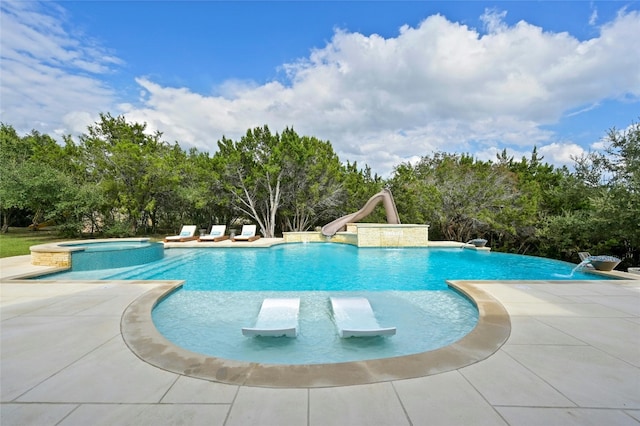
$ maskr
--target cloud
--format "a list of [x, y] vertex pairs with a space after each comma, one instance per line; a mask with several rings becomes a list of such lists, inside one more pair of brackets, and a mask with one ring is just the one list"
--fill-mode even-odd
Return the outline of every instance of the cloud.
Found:
[[202, 96], [183, 88], [162, 87], [145, 78], [137, 81], [150, 93], [141, 109], [134, 108], [127, 114], [157, 125], [180, 140], [202, 148], [212, 149], [212, 141], [223, 134], [233, 138], [240, 137], [248, 128], [268, 123], [275, 131], [289, 125], [299, 132], [330, 140], [341, 158], [368, 164], [385, 174], [395, 165], [417, 155], [427, 155], [438, 150], [464, 152], [500, 151], [506, 146], [529, 153], [535, 144], [551, 163], [569, 163], [571, 154], [581, 150], [575, 143], [554, 141], [554, 134], [542, 127], [558, 122], [564, 114], [577, 108], [587, 109], [601, 100], [640, 95], [640, 46], [631, 40], [640, 39], [640, 17], [637, 12], [621, 13], [615, 20], [603, 26], [599, 37], [582, 42], [566, 33], [551, 33], [522, 21], [510, 27], [503, 23], [504, 13], [488, 11], [482, 18], [488, 33], [482, 35], [475, 30], [437, 15], [429, 17], [415, 28], [403, 26], [396, 37], [388, 38], [337, 30], [327, 46], [312, 51], [308, 58], [284, 66], [289, 78], [289, 85], [273, 82], [258, 86], [231, 82], [219, 91], [220, 96]]
[[485, 30], [490, 33], [496, 33], [508, 29], [504, 22], [504, 18], [508, 15], [506, 11], [500, 11], [496, 9], [486, 9], [484, 14], [480, 18], [484, 25]]
[[589, 20], [589, 25], [594, 25], [597, 23], [598, 17], [598, 12], [596, 8], [593, 8]]
[[[580, 146], [574, 143], [551, 143], [551, 144], [543, 146], [537, 151], [543, 156], [544, 160], [556, 165], [571, 164], [573, 159], [581, 156], [587, 152]], [[550, 161], [547, 159], [549, 158], [553, 159]]]
[[0, 90], [2, 120], [23, 134], [34, 129], [49, 133], [64, 134], [84, 129], [97, 118], [99, 112], [108, 110], [115, 100], [114, 93], [101, 77], [111, 72], [113, 67], [122, 64], [119, 59], [81, 34], [75, 34], [67, 28], [65, 10], [52, 3], [2, 1], [1, 5], [0, 24], [2, 31], [0, 46], [2, 57], [2, 82]]
[[[468, 153], [491, 160], [506, 147], [511, 154], [529, 155], [534, 144], [551, 164], [569, 163], [570, 155], [583, 149], [571, 141], [563, 141], [548, 128], [569, 115], [599, 107], [603, 100], [622, 99], [636, 103], [640, 97], [640, 36], [640, 14], [622, 10], [614, 20], [601, 26], [598, 37], [581, 41], [567, 33], [552, 33], [522, 20], [511, 27], [504, 22], [505, 12], [488, 9], [482, 17], [484, 33], [436, 14], [428, 17], [415, 27], [404, 25], [395, 37], [382, 37], [337, 29], [326, 46], [312, 50], [306, 58], [282, 65], [287, 79], [262, 83], [234, 80], [224, 81], [211, 93], [199, 94], [187, 87], [166, 87], [142, 75], [135, 80], [142, 92], [137, 102], [118, 102], [100, 75], [120, 65], [117, 57], [93, 45], [82, 44], [59, 24], [52, 25], [52, 34], [44, 34], [50, 48], [26, 50], [38, 36], [30, 33], [45, 16], [31, 14], [21, 30], [11, 29], [14, 40], [7, 43], [12, 59], [9, 77], [20, 83], [21, 93], [11, 95], [10, 105], [18, 105], [17, 97], [26, 94], [33, 98], [28, 108], [33, 108], [45, 87], [55, 92], [63, 80], [65, 86], [45, 101], [41, 116], [60, 127], [77, 128], [81, 122], [101, 111], [124, 113], [129, 121], [146, 122], [150, 131], [161, 130], [166, 140], [212, 152], [223, 135], [237, 140], [250, 128], [267, 124], [275, 132], [292, 125], [298, 133], [330, 141], [341, 159], [370, 165], [376, 172], [386, 176], [395, 165], [438, 151]], [[6, 119], [11, 123], [34, 115], [26, 108]], [[6, 52], [3, 26], [3, 73]], [[58, 22], [65, 22], [62, 14], [53, 15]], [[29, 94], [29, 86], [39, 88]]]

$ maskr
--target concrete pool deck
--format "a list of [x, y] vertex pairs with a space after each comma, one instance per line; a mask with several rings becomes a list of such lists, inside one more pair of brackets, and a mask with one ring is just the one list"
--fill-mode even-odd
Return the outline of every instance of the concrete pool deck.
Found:
[[319, 388], [271, 388], [224, 384], [198, 379], [157, 368], [139, 359], [125, 344], [120, 327], [126, 307], [148, 291], [163, 286], [166, 282], [121, 281], [64, 282], [48, 283], [9, 279], [48, 268], [30, 265], [28, 256], [0, 259], [0, 423], [4, 425], [203, 425], [313, 425], [540, 425], [640, 425], [640, 280], [568, 282], [466, 281], [497, 299], [511, 316], [511, 333], [504, 345], [486, 359], [463, 368], [424, 377], [362, 385]]

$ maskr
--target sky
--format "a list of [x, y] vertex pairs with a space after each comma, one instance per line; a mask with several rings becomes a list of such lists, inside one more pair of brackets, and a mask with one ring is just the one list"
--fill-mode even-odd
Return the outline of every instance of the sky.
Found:
[[149, 132], [162, 131], [164, 141], [213, 154], [223, 136], [237, 141], [250, 129], [265, 125], [277, 133], [290, 126], [300, 135], [329, 141], [342, 161], [369, 165], [379, 176], [390, 177], [395, 166], [441, 152], [470, 154], [480, 160], [494, 160], [504, 149], [517, 159], [530, 156], [535, 146], [546, 162], [557, 166], [574, 164], [572, 158], [599, 149], [610, 128], [623, 130], [640, 119], [640, 1], [165, 1], [4, 1], [0, 2], [0, 121], [15, 128], [21, 136], [35, 129], [61, 142], [64, 135], [78, 136], [99, 120], [99, 114], [123, 115], [130, 122], [146, 123]]

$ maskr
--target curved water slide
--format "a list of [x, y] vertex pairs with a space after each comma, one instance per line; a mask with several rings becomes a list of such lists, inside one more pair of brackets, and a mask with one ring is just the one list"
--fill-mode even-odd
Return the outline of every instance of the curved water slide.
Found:
[[347, 224], [356, 222], [364, 218], [373, 212], [377, 205], [382, 202], [386, 213], [387, 223], [392, 224], [400, 224], [400, 220], [394, 200], [390, 190], [384, 189], [370, 198], [361, 209], [354, 213], [349, 214], [339, 218], [323, 226], [321, 231], [323, 235], [329, 237], [334, 235], [339, 231], [345, 229]]

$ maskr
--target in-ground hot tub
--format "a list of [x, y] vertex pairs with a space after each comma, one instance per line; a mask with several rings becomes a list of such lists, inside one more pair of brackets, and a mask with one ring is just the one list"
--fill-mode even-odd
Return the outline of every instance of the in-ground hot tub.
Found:
[[118, 268], [139, 265], [162, 259], [164, 255], [164, 245], [159, 242], [150, 242], [148, 238], [129, 238], [125, 239], [117, 239], [85, 240], [41, 245], [31, 247], [32, 264], [46, 266], [70, 267], [75, 271], [80, 271]]

